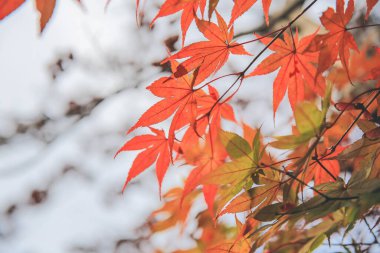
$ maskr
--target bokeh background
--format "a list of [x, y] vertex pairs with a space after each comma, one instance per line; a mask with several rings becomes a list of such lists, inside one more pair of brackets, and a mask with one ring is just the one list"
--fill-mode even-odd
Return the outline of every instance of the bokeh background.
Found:
[[[159, 19], [151, 30], [149, 24], [163, 1], [149, 0], [142, 7], [144, 14], [140, 28], [135, 23], [135, 1], [112, 0], [105, 12], [105, 0], [82, 0], [82, 7], [76, 0], [60, 0], [57, 5], [53, 16], [42, 35], [38, 33], [38, 16], [33, 1], [29, 1], [0, 23], [0, 253], [92, 253], [151, 252], [158, 247], [168, 252], [177, 247], [185, 248], [193, 242], [186, 239], [186, 231], [181, 234], [176, 230], [146, 238], [144, 224], [151, 211], [161, 206], [153, 167], [133, 181], [121, 195], [121, 189], [135, 154], [131, 152], [122, 154], [114, 160], [113, 155], [123, 143], [134, 135], [145, 131], [139, 130], [129, 136], [124, 133], [156, 99], [146, 91], [145, 87], [160, 76], [168, 75], [166, 67], [159, 64], [167, 55], [167, 50], [178, 50], [181, 44], [178, 15]], [[263, 126], [264, 134], [285, 133], [290, 131], [290, 109], [286, 101], [279, 108], [275, 127], [272, 117], [272, 84], [275, 74], [252, 78], [244, 84], [233, 102], [237, 118], [255, 127]], [[246, 15], [237, 21], [235, 29], [240, 41], [252, 39], [252, 31], [257, 30], [265, 31], [260, 2]], [[270, 14], [277, 19], [272, 28], [279, 27], [310, 1], [291, 0], [287, 1], [273, 1]], [[300, 33], [314, 31], [319, 25], [318, 18], [327, 7], [333, 5], [334, 1], [320, 0], [299, 23]], [[175, 185], [182, 185], [188, 171], [185, 166], [173, 166], [163, 182], [163, 192]], [[232, 57], [221, 73], [236, 72], [248, 63], [249, 58]], [[193, 24], [188, 33], [187, 44], [202, 38]], [[220, 1], [220, 11], [227, 18], [233, 1]], [[263, 46], [257, 43], [246, 47], [253, 54]], [[355, 1], [356, 9], [365, 11], [365, 1]], [[217, 84], [218, 89], [223, 90], [229, 83], [225, 81]], [[281, 14], [293, 7], [286, 16]], [[372, 13], [379, 13], [378, 5]], [[205, 204], [199, 201], [200, 208]]]

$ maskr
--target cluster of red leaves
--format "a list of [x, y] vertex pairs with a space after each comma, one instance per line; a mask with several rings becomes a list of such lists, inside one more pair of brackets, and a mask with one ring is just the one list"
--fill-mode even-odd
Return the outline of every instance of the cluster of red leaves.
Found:
[[[343, 0], [336, 0], [336, 8], [328, 8], [320, 18], [325, 33], [319, 33], [319, 28], [312, 34], [301, 37], [297, 29], [293, 32], [290, 25], [273, 33], [274, 37], [265, 35], [251, 41], [260, 41], [272, 53], [248, 73], [249, 68], [257, 58], [245, 50], [243, 44], [234, 39], [234, 22], [258, 1], [234, 1], [228, 25], [217, 10], [218, 1], [194, 0], [190, 1], [166, 0], [151, 24], [158, 19], [181, 11], [182, 48], [161, 63], [170, 63], [172, 74], [154, 81], [148, 88], [154, 95], [163, 99], [146, 111], [128, 133], [140, 127], [151, 127], [172, 117], [166, 138], [162, 131], [156, 143], [135, 142], [142, 136], [135, 137], [118, 151], [147, 148], [138, 155], [129, 172], [127, 183], [156, 161], [156, 169], [159, 187], [170, 163], [180, 162], [193, 167], [184, 184], [183, 190], [178, 190], [175, 200], [169, 201], [157, 212], [168, 211], [170, 220], [155, 221], [159, 224], [170, 222], [174, 226], [174, 216], [179, 215], [176, 221], [184, 224], [195, 193], [201, 187], [210, 216], [215, 218], [227, 213], [250, 212], [244, 225], [237, 220], [233, 235], [218, 236], [220, 231], [215, 226], [209, 242], [201, 235], [197, 250], [212, 252], [245, 252], [259, 246], [282, 229], [274, 224], [265, 235], [258, 233], [261, 221], [268, 221], [276, 217], [280, 221], [284, 218], [272, 213], [297, 210], [299, 203], [297, 193], [302, 193], [312, 180], [315, 186], [340, 183], [339, 175], [347, 155], [357, 151], [341, 146], [347, 141], [353, 121], [362, 120], [362, 113], [370, 123], [366, 123], [365, 136], [377, 136], [380, 122], [370, 113], [379, 111], [371, 101], [364, 114], [357, 108], [351, 112], [352, 103], [341, 111], [327, 114], [331, 100], [331, 90], [335, 87], [339, 90], [351, 83], [379, 79], [379, 65], [378, 48], [368, 57], [369, 43], [360, 51], [352, 32], [362, 27], [349, 27], [354, 11], [354, 0], [349, 0], [345, 9]], [[230, 87], [239, 86], [250, 77], [268, 74], [279, 69], [273, 85], [273, 110], [274, 116], [287, 91], [296, 124], [291, 135], [277, 137], [270, 145], [275, 148], [289, 150], [288, 159], [278, 160], [270, 156], [259, 132], [243, 124], [244, 137], [222, 130], [222, 119], [236, 123], [232, 107], [228, 103], [236, 93], [228, 94], [229, 89], [221, 95], [211, 83], [224, 77], [213, 78], [228, 60], [230, 54], [245, 55], [253, 59], [250, 65], [241, 72], [232, 74], [237, 79]], [[193, 21], [206, 40], [185, 45], [186, 32]], [[265, 22], [269, 25], [269, 8], [272, 0], [262, 0]], [[308, 249], [317, 238], [304, 238], [306, 246], [296, 248], [302, 252]], [[374, 148], [364, 154], [374, 156], [373, 168], [377, 165], [378, 149]], [[366, 21], [374, 5], [379, 1], [367, 1]], [[205, 234], [209, 231], [204, 222], [198, 221], [198, 226]], [[321, 108], [315, 105], [315, 99], [322, 98]], [[183, 208], [178, 210], [173, 207], [175, 202]], [[378, 169], [374, 169], [371, 178], [376, 177]], [[208, 19], [203, 18], [208, 5]], [[328, 118], [336, 120], [329, 126]], [[296, 218], [288, 216], [283, 222]], [[334, 87], [325, 83], [335, 82]], [[252, 238], [258, 241], [252, 245]], [[280, 165], [286, 170], [279, 169]], [[319, 191], [315, 189], [316, 196]]]
[[[217, 90], [212, 85], [207, 85], [208, 92], [197, 86], [221, 68], [226, 62], [230, 53], [248, 55], [243, 46], [233, 41], [233, 27], [229, 28], [223, 18], [216, 12], [217, 24], [210, 21], [195, 19], [198, 29], [209, 41], [197, 42], [185, 47], [179, 52], [167, 58], [164, 62], [170, 62], [172, 72], [171, 76], [161, 78], [152, 83], [147, 89], [156, 96], [163, 98], [144, 113], [135, 125], [130, 128], [129, 133], [140, 127], [144, 127], [159, 123], [172, 116], [167, 138], [165, 143], [163, 138], [160, 148], [160, 159], [165, 153], [167, 157], [164, 164], [161, 160], [157, 161], [156, 169], [160, 185], [174, 151], [178, 153], [176, 160], [184, 159], [186, 163], [195, 166], [185, 184], [183, 193], [184, 197], [200, 184], [200, 179], [206, 174], [215, 169], [223, 163], [228, 156], [223, 147], [218, 140], [218, 133], [220, 129], [222, 119], [235, 121], [235, 117], [231, 106], [221, 101]], [[138, 169], [133, 165], [129, 173], [127, 183], [152, 164], [159, 154], [152, 157], [150, 149], [158, 152], [156, 147], [148, 143], [144, 146], [150, 148], [139, 154], [134, 163], [140, 165]], [[206, 201], [211, 211], [216, 192], [216, 186], [205, 186], [203, 190]], [[140, 143], [137, 136], [121, 148], [119, 152], [134, 149], [141, 149], [143, 144]], [[176, 141], [176, 131], [186, 129], [180, 142]], [[176, 59], [189, 58], [179, 64]], [[202, 136], [204, 136], [203, 143], [198, 143]], [[137, 144], [134, 148], [131, 142]], [[136, 160], [144, 163], [137, 163]]]
[[[177, 159], [182, 159], [188, 155], [182, 153], [192, 147], [190, 152], [194, 153], [194, 147], [199, 146], [199, 137], [205, 136], [200, 153], [204, 156], [214, 158], [211, 163], [208, 158], [200, 167], [189, 158], [184, 160], [189, 164], [193, 164], [195, 168], [190, 175], [185, 187], [185, 193], [189, 192], [197, 185], [194, 174], [201, 175], [199, 171], [206, 173], [213, 169], [203, 167], [216, 167], [218, 163], [222, 164], [227, 155], [218, 156], [219, 150], [217, 133], [222, 117], [234, 121], [234, 116], [232, 110], [225, 102], [221, 102], [217, 90], [209, 84], [209, 94], [199, 85], [219, 70], [227, 61], [230, 53], [235, 54], [250, 55], [241, 44], [233, 41], [233, 24], [236, 19], [251, 8], [256, 1], [235, 1], [231, 14], [229, 26], [216, 10], [217, 1], [209, 1], [209, 15], [216, 14], [217, 23], [199, 19], [196, 14], [199, 8], [202, 17], [205, 10], [206, 0], [181, 1], [177, 0], [169, 0], [164, 2], [152, 23], [158, 18], [173, 14], [182, 10], [181, 26], [184, 40], [186, 32], [191, 23], [195, 20], [196, 25], [207, 41], [196, 42], [184, 47], [178, 52], [168, 57], [163, 63], [170, 62], [172, 70], [172, 75], [168, 77], [163, 77], [154, 82], [147, 88], [156, 96], [164, 98], [145, 112], [134, 126], [129, 129], [128, 134], [137, 128], [150, 126], [161, 122], [173, 116], [168, 133], [165, 149], [155, 155], [156, 159], [159, 153], [171, 155], [175, 144], [179, 147]], [[305, 97], [305, 85], [318, 95], [323, 96], [325, 92], [325, 78], [321, 75], [339, 59], [348, 74], [350, 54], [351, 49], [358, 51], [354, 38], [346, 26], [352, 18], [354, 7], [354, 1], [350, 0], [345, 12], [343, 0], [337, 0], [336, 9], [328, 8], [321, 17], [321, 23], [329, 32], [322, 35], [317, 35], [318, 30], [313, 34], [300, 39], [297, 31], [293, 33], [284, 32], [284, 39], [279, 38], [272, 42], [273, 38], [263, 36], [259, 40], [274, 52], [265, 59], [249, 74], [243, 77], [267, 74], [281, 68], [274, 82], [273, 109], [276, 111], [287, 90], [290, 103], [294, 111], [297, 103], [304, 101]], [[127, 182], [155, 162], [148, 158], [149, 150], [145, 150], [137, 158], [146, 161], [140, 170], [130, 170]], [[158, 161], [156, 169], [158, 174], [164, 175], [170, 162], [168, 157], [164, 163]], [[263, 1], [263, 5], [266, 22], [269, 23], [268, 12], [271, 1]], [[186, 128], [182, 141], [175, 143], [176, 131]], [[369, 10], [374, 6], [372, 2], [367, 5]], [[124, 146], [119, 151], [131, 150]], [[327, 180], [319, 176], [321, 183]], [[162, 177], [157, 178], [161, 186]], [[176, 61], [184, 58], [180, 64]], [[146, 152], [145, 159], [140, 158]], [[335, 175], [340, 169], [334, 169]], [[126, 146], [131, 146], [129, 141]]]

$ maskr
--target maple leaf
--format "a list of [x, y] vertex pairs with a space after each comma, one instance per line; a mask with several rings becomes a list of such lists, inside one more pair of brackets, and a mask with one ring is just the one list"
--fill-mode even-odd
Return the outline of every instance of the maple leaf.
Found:
[[327, 87], [325, 96], [322, 102], [322, 110], [319, 110], [316, 105], [308, 101], [298, 103], [294, 111], [294, 117], [296, 125], [293, 129], [293, 135], [279, 136], [274, 138], [278, 139], [277, 140], [269, 144], [275, 148], [284, 149], [295, 149], [298, 147], [307, 145], [310, 140], [311, 139], [319, 135], [323, 129], [323, 125], [326, 121], [326, 115], [330, 105], [332, 86], [330, 83]]
[[222, 119], [228, 120], [233, 122], [237, 122], [236, 121], [232, 106], [225, 102], [227, 101], [221, 102], [219, 101], [220, 97], [218, 92], [215, 88], [210, 85], [208, 85], [209, 94], [204, 93], [204, 94], [197, 97], [197, 118], [194, 125], [188, 128], [185, 133], [181, 141], [181, 151], [188, 153], [193, 153], [194, 149], [198, 144], [199, 138], [204, 135], [205, 136], [207, 129], [211, 139], [217, 139], [218, 134], [221, 128], [221, 123]]
[[[230, 27], [234, 22], [235, 20], [251, 8], [257, 1], [258, 0], [235, 0], [234, 2], [234, 6], [232, 10], [231, 17], [229, 25]], [[272, 0], [262, 0], [263, 9], [265, 17], [266, 24], [269, 25], [269, 10]]]
[[[316, 35], [314, 34], [304, 37], [299, 42], [298, 35], [298, 31], [296, 31], [295, 36], [292, 36], [287, 33], [284, 33], [284, 40], [278, 39], [268, 47], [275, 52], [262, 61], [253, 72], [248, 75], [247, 77], [266, 74], [274, 71], [279, 68], [280, 68], [279, 72], [274, 82], [273, 91], [273, 109], [275, 114], [279, 105], [285, 94], [286, 90], [288, 90], [289, 101], [293, 111], [297, 102], [304, 100], [305, 87], [305, 83], [315, 92], [316, 92], [320, 95], [324, 95], [325, 83], [323, 77], [319, 75], [316, 81], [314, 78], [316, 75], [317, 71], [314, 64], [318, 61], [318, 52], [312, 52], [308, 51], [308, 47]], [[262, 38], [261, 41], [267, 46], [272, 40], [272, 38]]]
[[364, 120], [359, 123], [360, 129], [365, 133], [361, 138], [345, 148], [338, 156], [338, 160], [348, 160], [354, 158], [354, 170], [357, 171], [361, 170], [366, 170], [374, 176], [379, 175], [380, 173], [380, 169], [379, 165], [380, 161], [380, 127], [375, 123]]
[[[191, 154], [196, 156], [196, 160], [186, 156], [187, 163], [196, 166], [190, 173], [186, 180], [183, 192], [183, 198], [195, 189], [200, 184], [203, 177], [216, 169], [223, 164], [227, 156], [224, 148], [218, 139], [211, 139], [210, 135], [206, 135], [206, 142], [202, 148], [198, 149], [199, 153]], [[209, 185], [204, 185], [203, 190], [204, 197], [209, 209], [210, 213], [214, 212], [213, 207], [217, 189], [217, 185], [207, 184]]]
[[[260, 185], [256, 187], [250, 189], [246, 191], [244, 191], [231, 201], [223, 210], [218, 216], [221, 216], [227, 213], [236, 213], [245, 211], [253, 209], [253, 208], [262, 207], [272, 203], [280, 189], [281, 183], [279, 178], [272, 178], [260, 177], [259, 182], [260, 180]], [[260, 209], [256, 209], [257, 212]]]
[[213, 87], [214, 86], [208, 85], [209, 95], [204, 95], [199, 97], [198, 102], [199, 108], [198, 115], [202, 115], [206, 114], [210, 112], [211, 113], [210, 118], [214, 119], [213, 121], [219, 128], [221, 119], [222, 118], [229, 120], [233, 122], [236, 122], [232, 106], [227, 103], [226, 104], [227, 100], [222, 103], [219, 101], [220, 97], [218, 90]]
[[214, 13], [219, 2], [219, 0], [209, 0], [208, 16], [209, 19], [211, 19], [212, 13]]
[[366, 0], [367, 5], [367, 9], [365, 17], [366, 21], [368, 19], [369, 15], [373, 8], [378, 2], [380, 0]]
[[150, 129], [155, 135], [149, 134], [137, 136], [133, 138], [123, 145], [116, 153], [115, 157], [120, 153], [126, 151], [146, 149], [138, 154], [134, 161], [130, 170], [127, 178], [122, 189], [124, 191], [128, 183], [135, 177], [141, 173], [145, 170], [155, 162], [156, 162], [156, 173], [159, 185], [160, 197], [161, 195], [161, 184], [170, 162], [170, 157], [168, 141], [165, 135], [164, 131], [155, 129], [150, 127]]
[[[147, 89], [151, 91], [155, 95], [163, 99], [152, 106], [142, 115], [136, 124], [129, 129], [128, 133], [129, 133], [139, 127], [148, 126], [159, 123], [168, 118], [173, 114], [174, 114], [170, 127], [168, 137], [169, 144], [171, 151], [173, 146], [175, 130], [176, 130], [190, 123], [191, 124], [196, 120], [197, 112], [197, 97], [202, 94], [202, 90], [193, 90], [194, 82], [194, 77], [190, 75], [186, 75], [179, 78], [169, 77], [164, 77], [160, 78], [151, 84]], [[176, 68], [177, 64], [175, 61], [171, 61], [172, 70]]]
[[[252, 146], [243, 138], [236, 134], [230, 132], [220, 131], [219, 136], [221, 141], [232, 161], [223, 164], [203, 177], [202, 182], [204, 184], [214, 184], [220, 186], [228, 186], [220, 188], [219, 192], [217, 213], [218, 217], [228, 212], [234, 212], [231, 210], [239, 210], [232, 208], [238, 201], [240, 208], [247, 208], [247, 202], [240, 203], [238, 199], [236, 203], [232, 199], [233, 204], [227, 209], [223, 210], [223, 207], [233, 198], [244, 189], [250, 189], [255, 181], [256, 185], [258, 182], [256, 179], [260, 178], [258, 171], [259, 162], [267, 159], [264, 155], [264, 148], [261, 148], [260, 139], [260, 131], [257, 131], [254, 136], [252, 142]], [[276, 177], [270, 170], [267, 174], [273, 176], [272, 181]], [[260, 202], [267, 196], [263, 196], [262, 200], [256, 199]], [[260, 197], [257, 195], [250, 195], [256, 197]]]
[[174, 73], [174, 76], [178, 78], [194, 70], [194, 75], [196, 79], [196, 83], [200, 83], [208, 77], [220, 69], [226, 62], [230, 54], [250, 55], [245, 51], [244, 46], [232, 41], [233, 39], [233, 28], [229, 29], [228, 28], [223, 18], [216, 12], [218, 23], [218, 25], [209, 21], [196, 19], [197, 27], [208, 40], [194, 43], [181, 49], [179, 52], [171, 56], [161, 63], [164, 63], [170, 60], [186, 58], [191, 57], [180, 64]]
[[[180, 188], [173, 188], [163, 196], [165, 203], [160, 209], [156, 210], [150, 215], [149, 220], [153, 221], [149, 223], [153, 232], [157, 232], [165, 230], [175, 226], [178, 222], [181, 226], [182, 224], [181, 229], [183, 229], [185, 225], [192, 205], [199, 193], [198, 191], [193, 191], [181, 204], [181, 197], [184, 191]], [[166, 218], [162, 219], [160, 215], [165, 215]], [[181, 208], [178, 207], [181, 205]]]
[[52, 15], [56, 4], [56, 0], [36, 0], [36, 7], [40, 14], [40, 32], [42, 33], [46, 25], [49, 21]]
[[344, 0], [336, 0], [336, 11], [329, 7], [323, 14], [320, 19], [322, 24], [329, 32], [328, 34], [321, 35], [317, 38], [320, 42], [319, 49], [320, 53], [318, 63], [318, 68], [317, 75], [322, 73], [335, 63], [338, 55], [343, 66], [350, 80], [349, 73], [349, 68], [350, 48], [359, 52], [359, 50], [353, 36], [347, 29], [347, 25], [350, 21], [353, 15], [354, 9], [354, 0], [349, 0], [346, 10], [344, 12]]
[[6, 17], [20, 6], [26, 1], [24, 0], [4, 0], [0, 2], [0, 20], [4, 19]]
[[151, 26], [153, 25], [156, 19], [173, 14], [180, 11], [183, 11], [181, 17], [182, 42], [183, 45], [184, 43], [187, 31], [190, 25], [196, 16], [196, 14], [198, 7], [203, 15], [205, 8], [206, 4], [206, 0], [166, 0], [164, 4], [161, 7], [158, 13], [152, 21]]
[[319, 162], [321, 163], [316, 163], [310, 166], [307, 170], [311, 173], [307, 176], [306, 175], [304, 180], [307, 184], [307, 182], [311, 181], [311, 178], [314, 178], [314, 185], [318, 185], [329, 182], [333, 182], [335, 181], [334, 176], [336, 179], [339, 175], [340, 169], [339, 162], [336, 160], [323, 160]]
[[[301, 180], [306, 183], [311, 182], [309, 181], [314, 180], [314, 185], [319, 185], [325, 183], [331, 182], [335, 182], [339, 175], [341, 169], [338, 160], [334, 158], [344, 149], [339, 145], [332, 153], [320, 160], [316, 160], [316, 155], [312, 160], [314, 161], [308, 162], [307, 168], [297, 177]], [[300, 149], [295, 151], [293, 155], [303, 156], [304, 154], [308, 154], [308, 150], [306, 146], [305, 146]], [[315, 148], [319, 153], [326, 151], [326, 147], [324, 143], [320, 142]]]
[[[222, 102], [219, 101], [220, 97], [219, 93], [215, 88], [208, 84], [209, 95], [204, 95], [199, 97], [198, 101], [198, 115], [203, 118], [200, 119], [208, 122], [209, 128], [209, 132], [214, 135], [212, 138], [215, 139], [219, 132], [221, 128], [221, 122], [222, 118], [228, 120], [232, 122], [236, 122], [236, 121], [233, 109], [226, 101]], [[203, 117], [206, 115], [208, 117]]]
[[[361, 82], [371, 80], [375, 80], [379, 78], [380, 70], [380, 50], [377, 48], [370, 48], [366, 42], [364, 45], [362, 45], [360, 53], [355, 53], [351, 55], [349, 69], [350, 77], [352, 81], [359, 81]], [[346, 84], [350, 82], [344, 68], [333, 68], [328, 75], [328, 79], [332, 81], [338, 89], [344, 88]]]
[[260, 148], [260, 131], [257, 131], [252, 142], [252, 146], [242, 137], [234, 133], [223, 131], [219, 131], [219, 137], [229, 156], [232, 160], [231, 162], [225, 163], [219, 168], [206, 176], [203, 180], [203, 183], [218, 184], [230, 184], [237, 187], [242, 182], [254, 174], [257, 170], [259, 162], [264, 157], [263, 149]]

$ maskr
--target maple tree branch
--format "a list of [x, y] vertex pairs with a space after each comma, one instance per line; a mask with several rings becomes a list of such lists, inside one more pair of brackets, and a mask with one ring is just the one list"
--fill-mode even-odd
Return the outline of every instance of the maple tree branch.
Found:
[[347, 31], [357, 29], [365, 28], [378, 27], [380, 26], [380, 24], [368, 24], [366, 25], [362, 25], [353, 27], [349, 27], [345, 29]]
[[[312, 165], [316, 162], [335, 180], [336, 180], [334, 176], [331, 173], [320, 161], [323, 160], [336, 160], [337, 156], [327, 158], [327, 156], [329, 156], [335, 152], [336, 148], [349, 132], [350, 130], [355, 124], [364, 112], [366, 112], [368, 108], [374, 101], [378, 95], [376, 95], [367, 105], [366, 107], [362, 106], [362, 110], [360, 114], [356, 117], [354, 121], [341, 137], [339, 141], [336, 144], [329, 148], [330, 150], [324, 154], [320, 156], [316, 155], [312, 158], [312, 160], [316, 161], [310, 164]], [[327, 126], [324, 127], [323, 130], [320, 135], [322, 136], [327, 130], [335, 125], [343, 114], [347, 110], [349, 106], [348, 105], [353, 104], [355, 101], [364, 95], [372, 92], [377, 91], [380, 93], [380, 88], [375, 88], [363, 92], [356, 96], [349, 102], [347, 106], [344, 107], [334, 121]]]
[[376, 235], [374, 234], [373, 230], [370, 226], [366, 218], [367, 217], [363, 217], [363, 219], [372, 236], [374, 237], [374, 242], [379, 243], [379, 242]]
[[270, 250], [272, 251], [269, 252], [279, 252], [280, 249], [285, 247], [289, 247], [291, 245], [302, 245], [305, 243], [301, 241], [295, 241], [293, 242], [289, 242], [281, 244], [276, 247]]
[[284, 28], [281, 28], [276, 30], [261, 36], [254, 39], [250, 40], [230, 46], [231, 48], [234, 47], [238, 47], [238, 46], [247, 44], [258, 41], [262, 39], [270, 36], [276, 33], [281, 31]]
[[297, 49], [295, 44], [293, 32], [290, 26], [289, 28], [290, 32], [293, 46], [293, 51], [295, 52]]
[[335, 181], [336, 181], [336, 177], [324, 166], [318, 158], [318, 156], [316, 148], [315, 149], [315, 156], [312, 157], [312, 160], [316, 161], [321, 168]]
[[335, 246], [343, 246], [341, 247], [346, 246], [371, 246], [375, 245], [380, 244], [379, 242], [361, 242], [357, 243], [327, 243], [322, 245]]
[[298, 182], [304, 186], [309, 188], [322, 197], [325, 198], [326, 201], [343, 200], [351, 200], [360, 198], [358, 196], [340, 197], [332, 197], [325, 194], [316, 189], [315, 187], [311, 186], [298, 178], [292, 173], [288, 172], [284, 170], [281, 170], [272, 166], [261, 163], [261, 165], [265, 167], [262, 168], [269, 168], [275, 171], [279, 172], [288, 176]]
[[[365, 91], [356, 96], [352, 99], [351, 100], [348, 104], [352, 104], [358, 99], [364, 95], [375, 91], [379, 91], [380, 89], [380, 88], [374, 88]], [[339, 114], [334, 120], [333, 122], [329, 124], [330, 125], [326, 127], [325, 131], [335, 125], [340, 118], [343, 114], [348, 108], [348, 106], [347, 106], [343, 108], [343, 109]]]
[[223, 75], [213, 79], [212, 80], [207, 82], [201, 86], [197, 88], [193, 89], [194, 92], [200, 90], [214, 82], [224, 78], [227, 77], [236, 75], [240, 75], [242, 73], [232, 73], [224, 75]]
[[380, 90], [378, 89], [377, 88], [378, 92], [375, 95], [364, 108], [358, 115], [350, 125], [344, 133], [336, 143], [330, 148], [330, 152], [329, 152], [321, 157], [320, 159], [325, 157], [331, 154], [335, 151], [337, 147], [342, 141], [345, 137], [350, 131], [360, 118], [369, 107], [376, 99], [380, 94]]
[[335, 181], [338, 179], [323, 165], [317, 157], [315, 160], [326, 173], [328, 173], [329, 176]]
[[242, 72], [243, 76], [245, 75], [245, 74], [248, 70], [260, 57], [279, 37], [284, 33], [289, 26], [286, 26], [279, 30], [279, 31], [265, 47], [261, 50], [247, 66]]
[[289, 16], [306, 2], [306, 0], [300, 0], [296, 1], [281, 13], [281, 15], [276, 17], [270, 17], [270, 23], [268, 27], [265, 23], [261, 26], [255, 29], [242, 32], [235, 34], [234, 38], [243, 37], [241, 36], [249, 35], [253, 33], [264, 33], [270, 30], [277, 25], [278, 22], [288, 19]]

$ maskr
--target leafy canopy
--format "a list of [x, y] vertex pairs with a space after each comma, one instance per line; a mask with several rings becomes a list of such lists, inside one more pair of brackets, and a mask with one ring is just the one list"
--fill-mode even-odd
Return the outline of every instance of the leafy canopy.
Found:
[[[367, 0], [365, 13], [355, 9], [355, 0], [335, 0], [335, 8], [326, 8], [320, 18], [320, 23], [304, 32], [298, 31], [299, 21], [318, 0], [311, 1], [281, 28], [276, 30], [269, 11], [272, 0], [234, 0], [229, 22], [219, 13], [219, 0], [165, 0], [152, 21], [151, 26], [159, 19], [177, 13], [181, 15], [182, 44], [179, 50], [162, 61], [162, 64], [170, 64], [171, 72], [152, 83], [147, 89], [161, 100], [149, 108], [129, 130], [128, 135], [140, 128], [150, 129], [150, 133], [139, 134], [126, 142], [115, 155], [130, 151], [139, 151], [132, 164], [122, 190], [128, 190], [128, 183], [149, 167], [155, 167], [161, 196], [161, 185], [168, 168], [185, 164], [192, 168], [182, 188], [174, 188], [163, 194], [164, 202], [163, 207], [153, 212], [149, 219], [149, 233], [154, 234], [180, 225], [185, 228], [193, 206], [202, 194], [208, 208], [198, 213], [196, 220], [197, 227], [192, 237], [197, 247], [182, 252], [254, 252], [262, 246], [268, 252], [311, 252], [336, 233], [346, 238], [360, 221], [366, 224], [370, 241], [359, 241], [352, 235], [349, 243], [337, 243], [347, 252], [370, 251], [374, 245], [379, 244], [377, 226], [380, 222], [380, 52], [378, 41], [371, 34], [379, 35], [378, 24], [373, 23], [370, 14], [379, 0]], [[283, 136], [263, 136], [263, 130], [235, 120], [234, 99], [241, 86], [255, 81], [255, 76], [272, 73], [276, 75], [273, 84], [273, 118], [278, 117], [276, 113], [287, 92], [293, 115], [292, 132]], [[234, 25], [240, 16], [251, 14], [251, 8], [258, 3], [262, 3], [267, 33], [250, 33], [251, 40], [241, 42], [241, 36], [234, 33]], [[43, 31], [55, 8], [55, 1], [36, 0], [36, 7], [40, 15], [40, 29]], [[240, 64], [238, 72], [220, 75], [231, 54], [252, 59], [246, 66]], [[23, 0], [5, 0], [0, 3], [0, 21], [23, 4]], [[192, 22], [205, 39], [186, 46], [185, 37]], [[219, 216], [235, 213], [235, 227], [218, 221]], [[248, 52], [244, 46], [250, 43], [263, 43], [263, 50]], [[153, 126], [164, 122], [169, 123], [165, 130]], [[221, 93], [220, 82], [228, 82], [228, 88]], [[234, 126], [235, 132], [226, 130], [226, 121]], [[142, 11], [137, 0], [137, 20]], [[266, 50], [272, 52], [265, 58], [261, 57]], [[351, 135], [356, 128], [356, 141]], [[358, 139], [358, 130], [363, 133]], [[243, 213], [238, 220], [237, 213]]]

